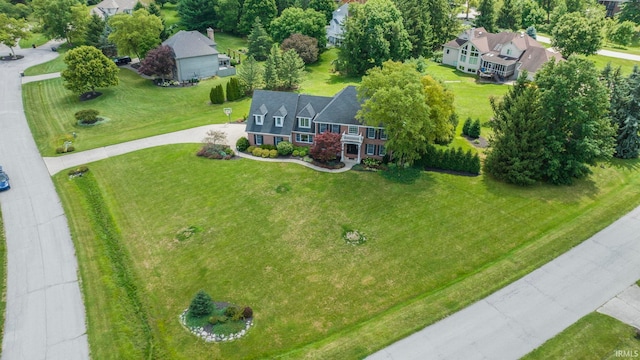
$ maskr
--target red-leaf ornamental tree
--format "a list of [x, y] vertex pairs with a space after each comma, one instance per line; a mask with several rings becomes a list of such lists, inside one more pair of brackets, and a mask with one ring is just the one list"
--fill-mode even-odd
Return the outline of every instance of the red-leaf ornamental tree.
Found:
[[314, 140], [314, 144], [310, 150], [310, 153], [313, 159], [322, 162], [328, 162], [337, 158], [337, 154], [341, 153], [341, 134], [328, 132], [324, 132], [324, 133], [317, 135]]
[[149, 76], [158, 76], [163, 80], [167, 77], [172, 77], [174, 66], [175, 68], [175, 61], [172, 50], [169, 46], [163, 45], [149, 51], [143, 61], [142, 59], [140, 68], [138, 70], [139, 73]]

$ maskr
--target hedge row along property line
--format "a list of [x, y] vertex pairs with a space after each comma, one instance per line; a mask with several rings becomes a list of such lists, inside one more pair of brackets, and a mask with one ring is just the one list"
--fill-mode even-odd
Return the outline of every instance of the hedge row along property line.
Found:
[[128, 264], [131, 263], [122, 244], [122, 237], [103, 197], [94, 176], [89, 172], [77, 178], [73, 181], [83, 195], [87, 205], [92, 228], [101, 243], [113, 269], [113, 280], [116, 286], [124, 291], [129, 308], [137, 318], [137, 322], [140, 326], [144, 343], [144, 359], [162, 358], [158, 351], [146, 311], [138, 292], [136, 277]]

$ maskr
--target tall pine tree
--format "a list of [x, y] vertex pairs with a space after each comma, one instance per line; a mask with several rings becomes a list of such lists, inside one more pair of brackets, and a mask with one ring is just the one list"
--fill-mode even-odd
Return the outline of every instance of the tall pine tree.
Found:
[[433, 32], [431, 28], [431, 21], [429, 9], [427, 5], [427, 0], [395, 0], [396, 5], [402, 14], [404, 27], [407, 32], [412, 45], [411, 56], [415, 58], [420, 56], [427, 57], [431, 54], [432, 50], [431, 45], [433, 42]]
[[479, 14], [476, 18], [475, 22], [475, 26], [479, 27], [483, 27], [489, 32], [493, 33], [497, 31], [496, 22], [495, 6], [493, 0], [481, 0], [478, 8]]
[[504, 0], [501, 8], [500, 9], [496, 23], [499, 28], [507, 29], [515, 31], [519, 29], [520, 25], [518, 20], [521, 16], [517, 7], [514, 0]]
[[602, 72], [603, 79], [609, 90], [610, 110], [609, 114], [612, 125], [617, 129], [616, 140], [616, 144], [614, 156], [625, 159], [634, 158], [638, 157], [640, 146], [640, 139], [638, 133], [640, 110], [640, 72], [636, 66], [628, 78], [622, 78], [620, 71], [620, 67], [614, 70], [609, 63]]
[[262, 61], [266, 60], [269, 53], [273, 44], [273, 41], [264, 28], [260, 19], [261, 18], [256, 17], [251, 32], [248, 37], [248, 56], [251, 56], [255, 58], [255, 60]]
[[454, 38], [461, 32], [461, 25], [457, 20], [452, 7], [447, 0], [427, 0], [426, 2], [429, 13], [431, 28], [433, 35], [431, 47], [433, 49], [441, 49], [442, 45]]
[[238, 28], [239, 33], [245, 35], [249, 34], [256, 18], [258, 17], [267, 31], [268, 31], [271, 21], [277, 16], [278, 12], [276, 5], [275, 0], [244, 0], [242, 11]]

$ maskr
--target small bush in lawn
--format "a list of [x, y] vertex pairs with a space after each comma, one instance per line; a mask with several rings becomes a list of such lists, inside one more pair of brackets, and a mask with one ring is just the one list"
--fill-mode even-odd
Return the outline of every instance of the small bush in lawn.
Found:
[[293, 144], [287, 141], [280, 141], [277, 146], [277, 150], [279, 155], [284, 156], [290, 155], [293, 151], [294, 149]]
[[243, 151], [247, 150], [250, 146], [249, 140], [247, 138], [243, 137], [242, 137], [237, 140], [236, 145], [237, 150], [242, 152]]
[[468, 136], [475, 139], [479, 138], [479, 137], [481, 133], [481, 127], [480, 120], [478, 119], [476, 119], [472, 124], [469, 130]]
[[295, 157], [299, 157], [300, 155], [299, 150], [294, 150], [292, 153], [293, 156]]
[[468, 117], [465, 121], [463, 125], [462, 132], [463, 135], [465, 135], [469, 136], [469, 131], [471, 127], [472, 123], [472, 121], [471, 117]]
[[275, 150], [269, 150], [269, 157], [272, 158], [277, 158], [278, 154], [278, 151], [274, 149]]
[[214, 305], [211, 296], [201, 289], [195, 296], [191, 302], [189, 309], [189, 314], [194, 317], [202, 317], [210, 315], [212, 313]]
[[253, 150], [257, 147], [252, 145], [250, 146], [246, 149], [246, 152], [251, 153], [253, 153]]
[[247, 306], [248, 307], [244, 307], [242, 313], [242, 317], [245, 319], [252, 318], [253, 316], [253, 312], [252, 308]]
[[98, 121], [98, 117], [99, 113], [97, 110], [89, 109], [85, 109], [87, 110], [81, 110], [75, 113], [75, 117], [77, 121], [79, 121], [84, 124], [93, 124]]
[[263, 149], [259, 148], [254, 148], [252, 151], [252, 155], [255, 156], [259, 157], [262, 156]]
[[225, 315], [229, 318], [234, 321], [240, 320], [242, 318], [243, 312], [241, 308], [232, 304], [225, 309]]

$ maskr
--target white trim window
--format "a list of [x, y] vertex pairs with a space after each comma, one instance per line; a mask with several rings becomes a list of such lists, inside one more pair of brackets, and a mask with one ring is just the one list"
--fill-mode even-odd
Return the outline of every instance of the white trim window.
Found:
[[374, 139], [376, 138], [376, 129], [371, 127], [368, 127], [367, 130], [367, 138]]
[[318, 133], [321, 133], [319, 134], [326, 132], [328, 129], [328, 125], [323, 123], [320, 123], [319, 126]]
[[255, 134], [254, 135], [254, 141], [255, 145], [262, 145], [263, 143], [263, 135]]
[[302, 128], [311, 128], [311, 120], [312, 119], [308, 118], [299, 117], [298, 119], [299, 127]]
[[349, 126], [348, 129], [348, 134], [351, 135], [358, 135], [358, 127], [356, 126]]
[[313, 135], [309, 134], [298, 134], [300, 133], [296, 134], [296, 142], [305, 143], [313, 143]]
[[254, 121], [256, 125], [263, 125], [263, 115], [259, 115], [255, 114], [253, 116]]
[[283, 117], [279, 116], [274, 116], [274, 120], [276, 128], [277, 127], [283, 127]]
[[366, 154], [369, 155], [375, 155], [375, 145], [373, 144], [366, 144]]
[[277, 146], [280, 142], [284, 141], [283, 137], [279, 137], [277, 136], [275, 137], [274, 138], [274, 145], [276, 145]]
[[336, 124], [332, 124], [331, 127], [331, 132], [334, 133], [338, 133], [342, 132], [340, 130], [340, 125]]
[[381, 156], [385, 156], [386, 154], [386, 149], [384, 145], [379, 145], [378, 148], [378, 155]]

